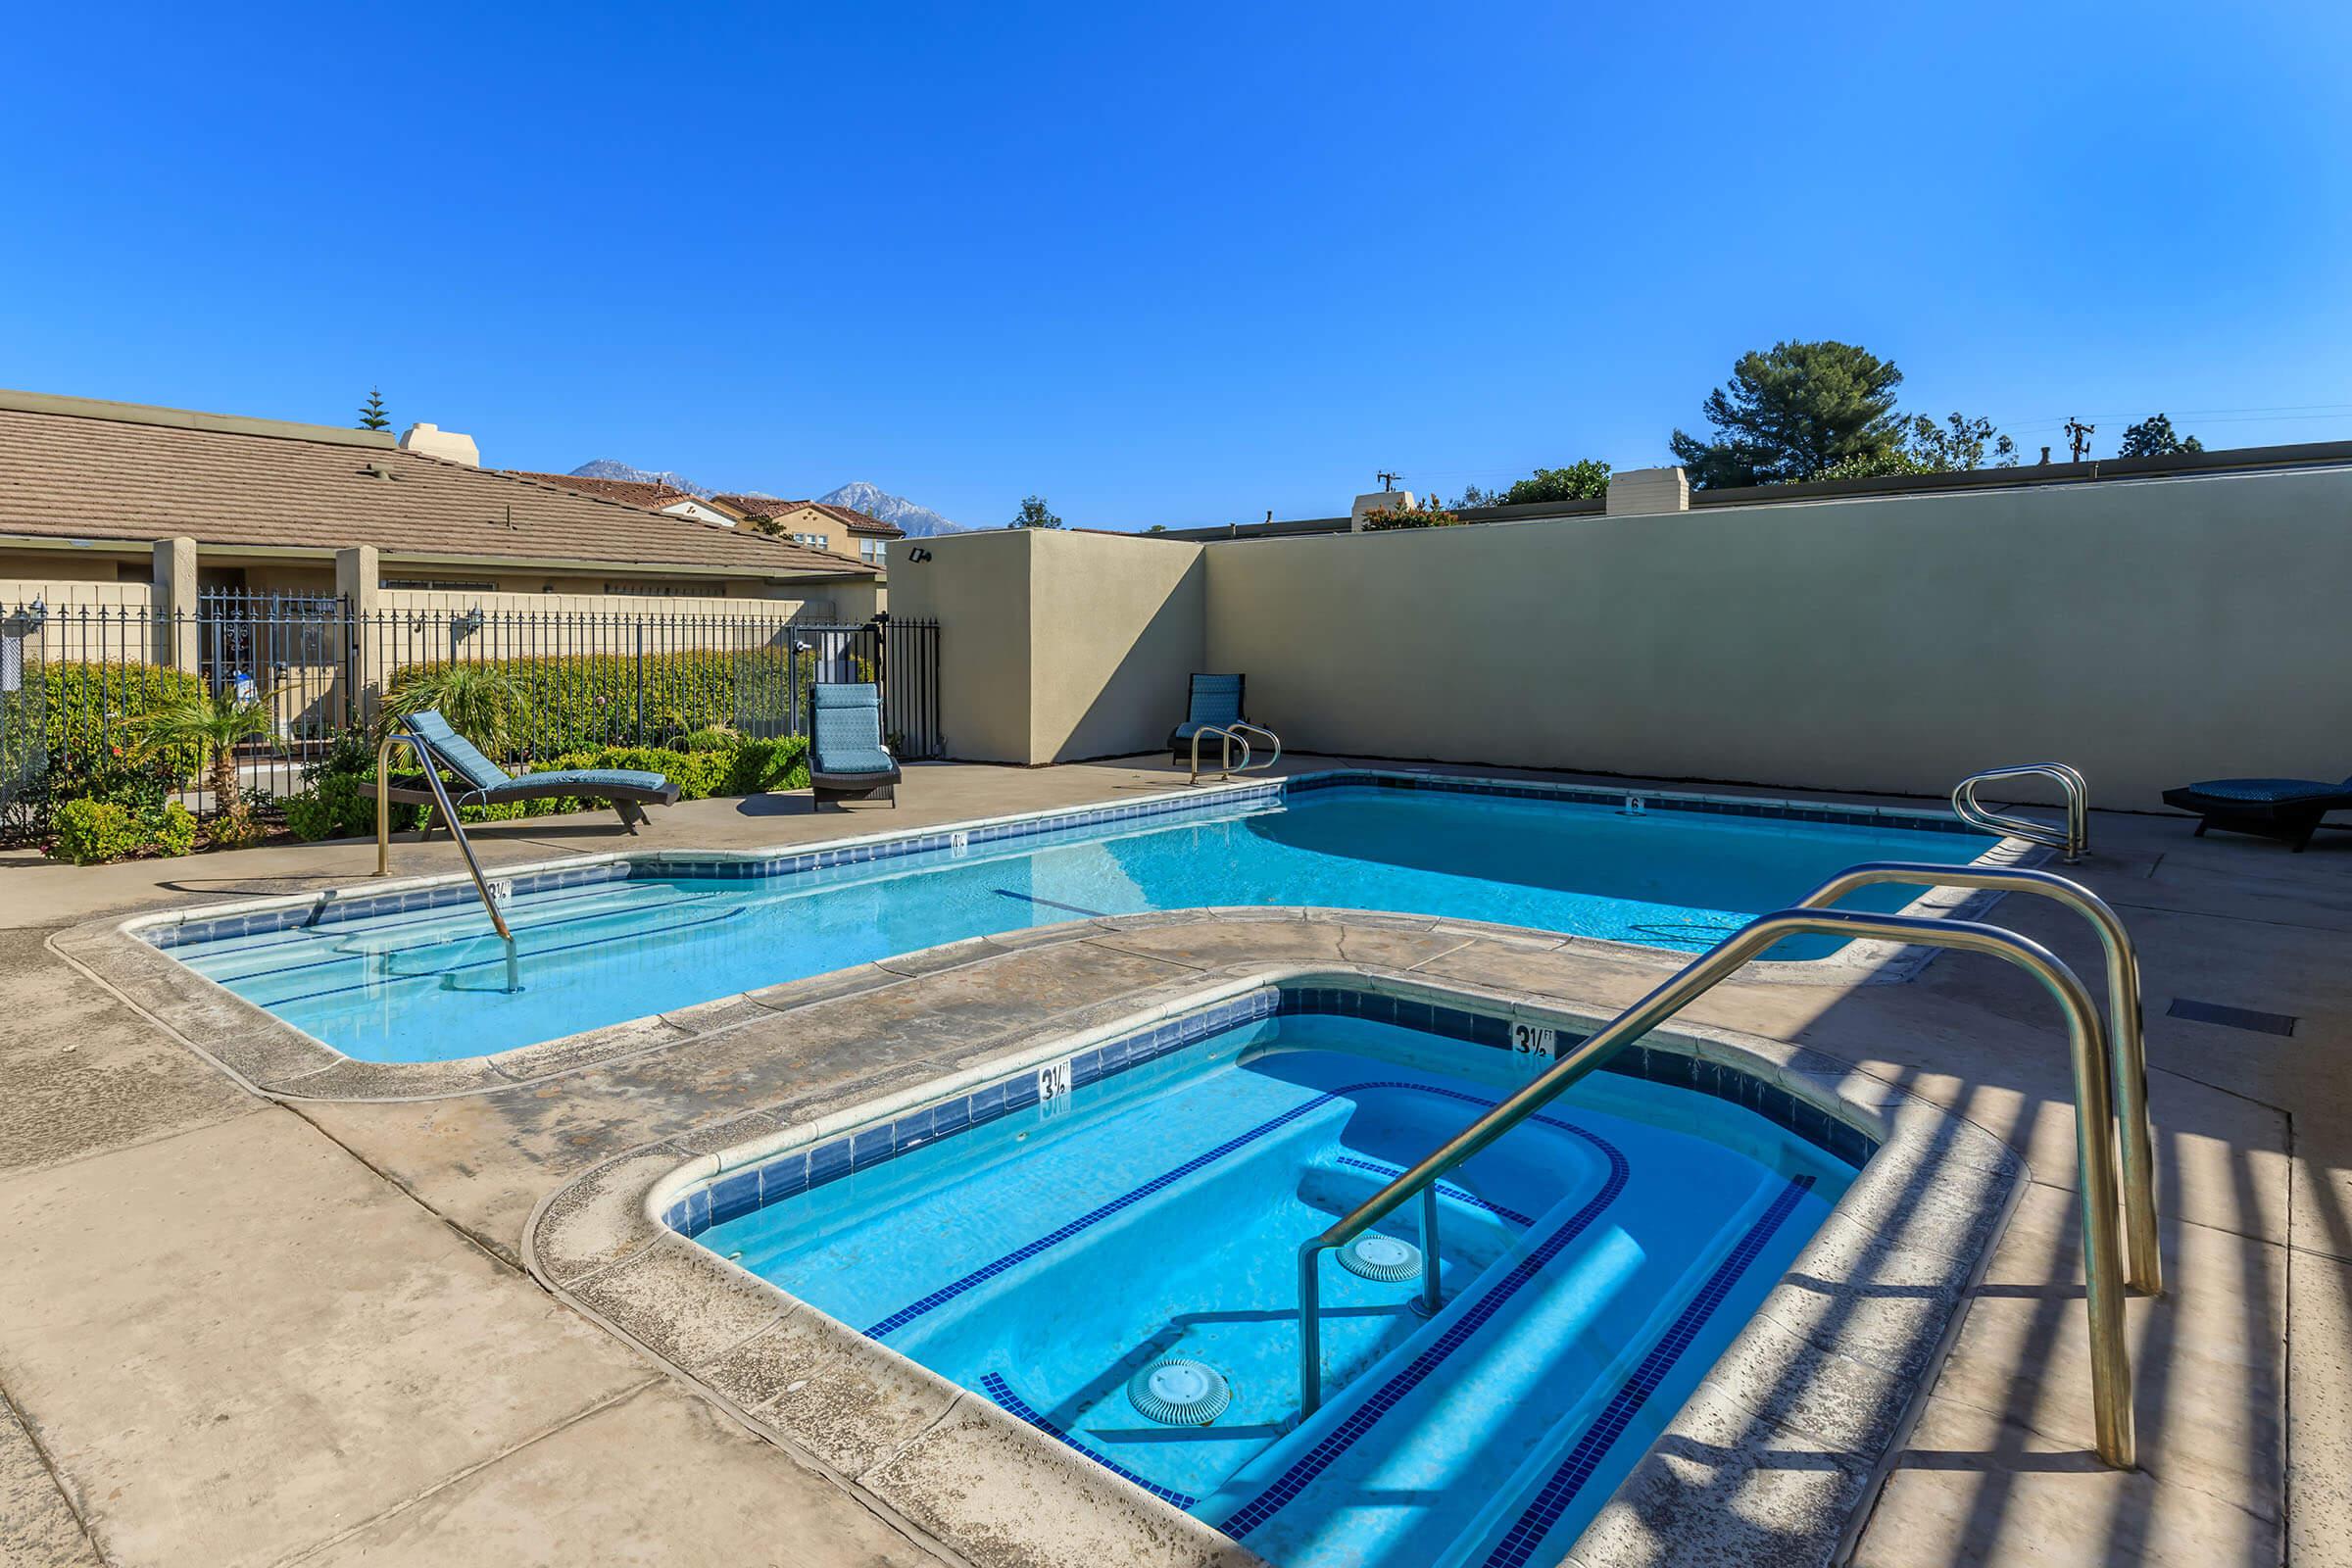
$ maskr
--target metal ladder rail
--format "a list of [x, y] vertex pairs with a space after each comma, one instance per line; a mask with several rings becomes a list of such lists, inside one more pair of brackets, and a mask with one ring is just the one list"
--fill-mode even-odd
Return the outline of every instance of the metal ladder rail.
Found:
[[[1239, 772], [1269, 770], [1278, 762], [1282, 754], [1282, 742], [1277, 734], [1261, 726], [1239, 721], [1229, 725], [1201, 727], [1192, 738], [1192, 767], [1188, 785], [1198, 784], [1201, 771], [1200, 750], [1202, 736], [1213, 734], [1220, 737], [1221, 757], [1219, 776], [1227, 779]], [[1273, 743], [1273, 753], [1261, 763], [1251, 763], [1252, 750], [1245, 731], [1264, 736]], [[1238, 765], [1234, 763], [1232, 748], [1237, 744], [1242, 748], [1242, 760]]]
[[506, 989], [510, 994], [521, 990], [516, 943], [491, 891], [427, 747], [420, 736], [398, 730], [389, 733], [378, 747], [376, 762], [376, 815], [378, 861], [375, 877], [389, 876], [389, 765], [393, 748], [406, 744], [415, 754], [444, 819], [461, 852], [482, 904], [505, 947]]
[[[1988, 769], [1970, 775], [1955, 786], [1951, 796], [1952, 808], [1963, 821], [1986, 831], [2018, 837], [2062, 851], [2065, 863], [2077, 863], [2087, 849], [2088, 789], [2082, 774], [2067, 763], [2045, 762]], [[1976, 799], [1976, 789], [1984, 782], [2028, 776], [2047, 777], [2058, 782], [2065, 799], [2066, 827], [2062, 832], [2035, 820], [1995, 812], [1982, 806]]]
[[2120, 916], [2089, 889], [2052, 873], [2034, 870], [1888, 861], [1860, 863], [1839, 873], [1797, 902], [1796, 907], [1826, 907], [1861, 887], [1893, 883], [1925, 887], [1950, 886], [2036, 894], [2079, 911], [2098, 932], [2104, 956], [2108, 989], [2109, 1083], [2120, 1147], [2130, 1286], [2150, 1295], [2162, 1295], [2163, 1281], [2155, 1194], [2152, 1129], [2148, 1113], [2140, 979], [2135, 949]]
[[2037, 943], [1992, 926], [1945, 919], [1813, 908], [1788, 908], [1761, 916], [1690, 964], [1569, 1052], [1566, 1056], [1298, 1250], [1301, 1418], [1321, 1406], [1319, 1268], [1322, 1252], [1345, 1245], [1422, 1193], [1423, 1309], [1439, 1308], [1436, 1182], [1570, 1089], [1620, 1049], [1658, 1027], [1761, 953], [1791, 935], [1827, 935], [1844, 939], [1878, 939], [1988, 954], [2027, 969], [2050, 993], [2065, 1014], [2076, 1100], [2081, 1214], [2097, 1451], [2109, 1465], [2131, 1469], [2134, 1461], [2130, 1357], [2124, 1327], [2124, 1266], [2118, 1229], [2117, 1151], [2099, 1014], [2081, 978]]

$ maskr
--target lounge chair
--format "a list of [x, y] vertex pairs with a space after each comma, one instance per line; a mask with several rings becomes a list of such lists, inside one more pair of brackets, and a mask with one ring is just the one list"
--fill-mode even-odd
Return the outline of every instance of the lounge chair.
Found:
[[2168, 791], [2162, 797], [2167, 805], [2200, 815], [2196, 836], [2216, 828], [2289, 842], [2296, 853], [2306, 847], [2325, 814], [2333, 809], [2352, 809], [2352, 778], [2336, 784], [2311, 780], [2267, 778], [2211, 780]]
[[[1189, 766], [1192, 761], [1192, 746], [1195, 735], [1204, 728], [1248, 722], [1244, 708], [1245, 675], [1239, 674], [1216, 674], [1193, 673], [1190, 678], [1187, 718], [1173, 729], [1168, 743], [1172, 763]], [[1203, 757], [1222, 756], [1221, 750], [1213, 750], [1211, 743], [1203, 743]]]
[[826, 801], [886, 798], [896, 809], [895, 786], [903, 776], [882, 739], [879, 688], [871, 683], [833, 683], [813, 685], [809, 764], [813, 812]]
[[[464, 787], [451, 790], [452, 804], [460, 808], [556, 797], [580, 797], [610, 803], [631, 835], [646, 818], [643, 807], [648, 804], [674, 805], [679, 797], [679, 786], [658, 772], [614, 769], [560, 769], [514, 776], [503, 771], [435, 711], [427, 710], [406, 716], [401, 722], [442, 768], [456, 774]], [[429, 785], [407, 786], [395, 783], [385, 792], [388, 800], [406, 804], [434, 805]], [[361, 793], [370, 798], [376, 794], [372, 778], [362, 780]]]

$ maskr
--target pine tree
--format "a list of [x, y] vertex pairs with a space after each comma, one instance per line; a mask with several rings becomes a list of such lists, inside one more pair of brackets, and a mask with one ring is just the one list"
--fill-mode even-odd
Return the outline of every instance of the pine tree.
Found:
[[374, 431], [389, 430], [390, 421], [378, 388], [371, 387], [370, 392], [359, 411], [359, 428]]

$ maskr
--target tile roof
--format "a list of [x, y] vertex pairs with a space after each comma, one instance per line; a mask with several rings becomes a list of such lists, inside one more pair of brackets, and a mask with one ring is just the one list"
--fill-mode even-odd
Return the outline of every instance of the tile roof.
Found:
[[698, 500], [693, 495], [657, 481], [637, 481], [580, 475], [520, 470], [500, 470], [512, 476], [572, 490], [583, 494], [656, 511], [686, 501]]
[[830, 516], [846, 525], [853, 532], [891, 538], [905, 537], [905, 531], [891, 522], [846, 507], [809, 500], [788, 500], [740, 494], [723, 494], [710, 498], [719, 505], [751, 518], [775, 518], [801, 509], [809, 509]]
[[499, 470], [477, 468], [397, 449], [388, 436], [19, 392], [0, 392], [0, 535], [149, 541], [185, 536], [214, 547], [332, 549], [368, 544], [392, 558], [578, 562], [792, 576], [871, 577], [871, 566], [764, 534], [662, 514]]

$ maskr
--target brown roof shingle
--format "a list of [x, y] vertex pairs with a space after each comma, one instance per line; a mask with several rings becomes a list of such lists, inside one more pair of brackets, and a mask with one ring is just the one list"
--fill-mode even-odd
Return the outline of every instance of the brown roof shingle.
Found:
[[622, 564], [789, 576], [868, 577], [874, 570], [851, 560], [759, 533], [668, 515], [548, 483], [411, 453], [368, 433], [0, 391], [0, 535], [149, 541], [184, 536], [217, 547], [333, 549], [367, 544], [400, 560], [499, 559]]
[[656, 481], [637, 481], [580, 475], [520, 470], [500, 470], [514, 477], [556, 486], [603, 499], [656, 511], [686, 501], [699, 499], [689, 493]]

